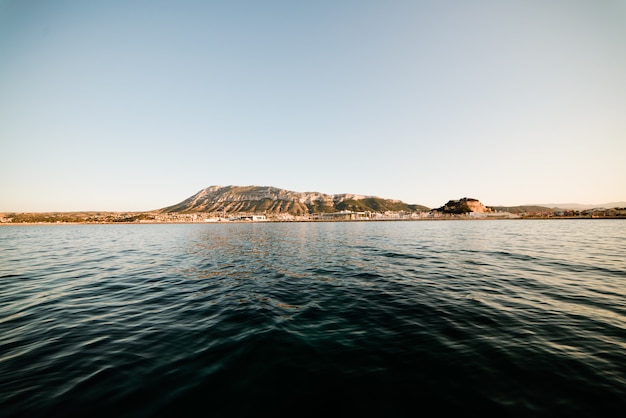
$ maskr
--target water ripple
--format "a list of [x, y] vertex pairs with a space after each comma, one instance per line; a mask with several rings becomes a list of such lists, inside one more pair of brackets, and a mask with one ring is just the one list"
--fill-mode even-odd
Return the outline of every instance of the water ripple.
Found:
[[432, 407], [443, 413], [549, 416], [614, 416], [626, 406], [626, 298], [624, 283], [626, 276], [626, 224], [622, 221], [479, 221], [475, 222], [412, 222], [372, 223], [76, 226], [0, 228], [0, 410], [3, 416], [97, 415], [134, 416], [177, 416], [207, 407], [216, 416], [248, 416], [253, 413], [313, 415], [329, 414], [413, 416]]

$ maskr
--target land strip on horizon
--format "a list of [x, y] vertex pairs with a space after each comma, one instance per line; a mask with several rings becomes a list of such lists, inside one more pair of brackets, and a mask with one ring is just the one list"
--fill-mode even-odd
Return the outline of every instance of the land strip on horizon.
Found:
[[588, 208], [578, 204], [577, 208], [562, 208], [537, 205], [513, 206], [486, 206], [473, 197], [451, 200], [439, 208], [431, 208], [421, 205], [407, 204], [398, 200], [352, 194], [331, 195], [317, 192], [295, 192], [268, 186], [210, 186], [177, 204], [156, 210], [136, 212], [126, 211], [97, 211], [0, 213], [0, 224], [65, 223], [172, 223], [254, 221], [343, 221], [461, 219], [594, 218], [626, 218], [626, 202], [616, 202], [617, 207]]

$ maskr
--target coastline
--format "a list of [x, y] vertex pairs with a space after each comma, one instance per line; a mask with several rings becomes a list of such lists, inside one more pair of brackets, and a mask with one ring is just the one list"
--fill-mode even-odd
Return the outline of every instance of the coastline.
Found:
[[334, 220], [330, 219], [288, 220], [267, 219], [258, 221], [244, 220], [197, 221], [117, 221], [85, 222], [76, 221], [64, 222], [60, 221], [40, 222], [0, 222], [0, 227], [7, 226], [53, 226], [76, 225], [209, 225], [242, 224], [285, 223], [360, 223], [383, 222], [427, 222], [431, 221], [435, 222], [446, 221], [497, 221], [526, 220], [617, 220], [626, 220], [626, 216], [573, 216], [564, 217], [554, 216], [548, 217], [544, 216], [538, 217], [529, 216], [523, 217], [469, 217], [457, 216], [455, 217], [429, 217], [409, 219], [348, 219]]

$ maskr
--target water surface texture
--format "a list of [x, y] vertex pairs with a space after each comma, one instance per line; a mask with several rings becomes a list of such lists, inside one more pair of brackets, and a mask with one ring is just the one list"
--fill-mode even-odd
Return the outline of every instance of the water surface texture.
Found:
[[505, 416], [622, 416], [626, 406], [626, 221], [617, 220], [359, 222], [353, 223], [261, 223], [193, 225], [97, 225], [0, 227], [0, 416], [176, 416], [195, 415], [228, 417], [270, 414], [281, 416], [431, 416], [446, 413]]

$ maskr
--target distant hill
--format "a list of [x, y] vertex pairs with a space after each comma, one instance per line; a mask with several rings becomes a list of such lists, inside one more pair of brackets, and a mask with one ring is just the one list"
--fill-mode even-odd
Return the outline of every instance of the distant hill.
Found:
[[479, 200], [472, 198], [468, 198], [467, 197], [457, 200], [450, 200], [443, 206], [433, 210], [435, 211], [447, 214], [463, 214], [473, 212], [477, 213], [481, 213], [490, 212], [491, 210], [483, 205]]
[[526, 213], [553, 213], [555, 210], [551, 208], [543, 206], [533, 205], [524, 205], [522, 206], [512, 206], [508, 207], [504, 206], [490, 206], [494, 211], [501, 212], [507, 212], [515, 214]]
[[619, 202], [612, 202], [600, 204], [589, 204], [567, 203], [557, 203], [541, 204], [541, 206], [557, 209], [582, 210], [584, 210], [599, 208], [621, 208], [626, 207], [626, 201], [621, 201]]
[[287, 213], [294, 215], [303, 215], [311, 213], [319, 213], [338, 212], [343, 210], [381, 212], [389, 211], [426, 212], [430, 210], [427, 206], [409, 204], [399, 201], [370, 196], [366, 196], [351, 194], [339, 194], [333, 195], [316, 192], [296, 192], [269, 186], [212, 186], [204, 189], [180, 203], [158, 210], [163, 213], [181, 213], [214, 212], [237, 213], [241, 212], [274, 214]]
[[485, 206], [478, 199], [464, 197], [463, 199], [449, 201], [443, 206], [432, 210], [444, 214], [455, 215], [473, 213], [481, 213], [504, 212], [515, 214], [550, 214], [556, 212], [552, 209], [547, 207], [533, 205], [517, 206], [512, 206], [508, 207], [504, 206]]

